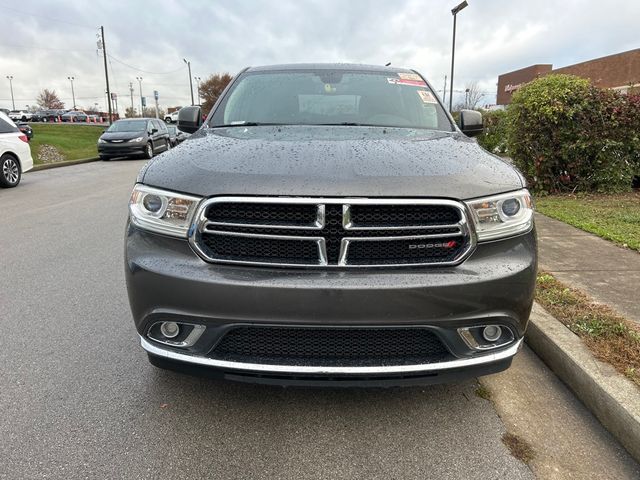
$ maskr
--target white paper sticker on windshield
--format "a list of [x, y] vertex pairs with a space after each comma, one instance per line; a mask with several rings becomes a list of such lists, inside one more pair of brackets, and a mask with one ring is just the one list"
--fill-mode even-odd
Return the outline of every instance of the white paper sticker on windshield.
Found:
[[420, 87], [425, 87], [426, 85], [425, 81], [419, 80], [411, 80], [399, 78], [387, 78], [388, 83], [392, 84], [401, 85], [415, 86]]
[[399, 78], [406, 80], [410, 80], [423, 82], [423, 80], [420, 76], [420, 75], [413, 73], [409, 73], [399, 72], [398, 74]]
[[423, 103], [433, 103], [433, 104], [437, 103], [437, 101], [433, 94], [431, 92], [424, 90], [418, 90], [417, 92], [421, 99]]

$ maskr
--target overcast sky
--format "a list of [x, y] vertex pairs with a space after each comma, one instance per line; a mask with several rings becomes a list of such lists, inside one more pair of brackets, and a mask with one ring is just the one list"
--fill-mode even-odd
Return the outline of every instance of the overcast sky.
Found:
[[[192, 76], [206, 77], [217, 72], [237, 73], [243, 66], [295, 62], [349, 62], [383, 64], [415, 68], [428, 78], [440, 92], [450, 68], [452, 23], [451, 9], [462, 0], [218, 0], [92, 1], [88, 0], [20, 1], [0, 0], [0, 107], [11, 108], [8, 75], [12, 75], [17, 109], [33, 104], [42, 88], [54, 89], [70, 109], [72, 105], [69, 76], [75, 76], [76, 103], [80, 107], [105, 104], [104, 64], [95, 47], [100, 25], [104, 24], [112, 90], [118, 93], [120, 113], [130, 104], [129, 82], [134, 82], [134, 105], [139, 105], [138, 75], [142, 77], [143, 95], [151, 99], [153, 90], [159, 90], [161, 107], [190, 104], [188, 74], [183, 58], [192, 61]], [[455, 88], [461, 91], [467, 83], [476, 81], [487, 95], [484, 103], [494, 103], [497, 75], [536, 63], [551, 63], [557, 67], [640, 47], [640, 0], [469, 0], [469, 6], [458, 15]]]

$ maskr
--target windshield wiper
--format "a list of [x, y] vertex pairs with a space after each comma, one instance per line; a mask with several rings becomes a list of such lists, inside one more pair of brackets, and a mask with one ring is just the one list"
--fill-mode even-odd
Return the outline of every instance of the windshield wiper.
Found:
[[312, 125], [325, 126], [357, 126], [376, 127], [387, 127], [383, 125], [374, 124], [370, 124], [353, 122], [341, 122], [339, 123], [330, 123], [314, 124]]
[[240, 122], [228, 124], [213, 125], [211, 128], [222, 128], [235, 127], [256, 126], [273, 126], [288, 125], [281, 123], [272, 123], [254, 122], [248, 121], [246, 122]]

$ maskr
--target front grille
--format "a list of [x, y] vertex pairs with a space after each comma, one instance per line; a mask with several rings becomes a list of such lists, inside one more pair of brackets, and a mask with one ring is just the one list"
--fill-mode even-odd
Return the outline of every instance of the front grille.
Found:
[[383, 264], [396, 264], [416, 262], [422, 262], [426, 256], [434, 263], [452, 262], [460, 253], [464, 246], [462, 242], [454, 240], [442, 241], [438, 239], [434, 240], [427, 239], [423, 241], [409, 240], [365, 241], [351, 243], [348, 248], [348, 256], [350, 263], [357, 265], [366, 265], [370, 263]]
[[460, 221], [460, 212], [447, 206], [439, 205], [352, 205], [350, 209], [351, 216], [352, 228], [401, 226], [399, 227], [405, 227], [419, 225], [439, 225], [454, 224]]
[[220, 203], [211, 205], [206, 214], [208, 219], [213, 222], [232, 224], [249, 225], [271, 225], [314, 226], [317, 219], [317, 206], [312, 204], [285, 205], [281, 204], [239, 203]]
[[269, 238], [254, 236], [236, 236], [213, 234], [203, 235], [203, 242], [212, 254], [221, 259], [242, 259], [249, 262], [265, 261], [271, 259], [279, 262], [306, 264], [317, 262], [318, 257], [318, 246], [316, 242], [310, 239], [302, 240], [294, 240], [279, 238]]
[[376, 366], [422, 364], [443, 361], [451, 354], [435, 334], [424, 328], [333, 328], [261, 326], [243, 326], [234, 328], [227, 332], [210, 353], [209, 357], [221, 360], [249, 363], [286, 365], [323, 366]]
[[441, 200], [412, 200], [308, 199], [269, 197], [259, 198], [251, 197], [243, 198], [225, 197], [207, 200], [198, 214], [199, 222], [191, 237], [191, 242], [195, 249], [205, 260], [213, 262], [284, 266], [341, 267], [440, 265], [451, 265], [461, 262], [472, 249], [472, 238], [467, 226], [464, 208], [456, 202]]

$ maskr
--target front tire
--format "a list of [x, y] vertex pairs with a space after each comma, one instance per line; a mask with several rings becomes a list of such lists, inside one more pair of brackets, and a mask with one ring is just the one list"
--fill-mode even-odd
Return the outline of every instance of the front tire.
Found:
[[21, 169], [18, 160], [13, 156], [9, 154], [4, 154], [0, 159], [0, 187], [7, 188], [12, 188], [17, 186], [21, 179]]
[[154, 152], [153, 147], [151, 142], [147, 143], [147, 144], [145, 148], [144, 157], [148, 159], [149, 159], [153, 158], [154, 154]]

